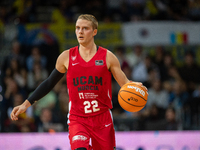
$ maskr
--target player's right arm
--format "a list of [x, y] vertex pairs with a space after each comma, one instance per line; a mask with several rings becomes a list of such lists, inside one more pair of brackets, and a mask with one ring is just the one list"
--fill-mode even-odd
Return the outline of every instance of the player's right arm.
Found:
[[25, 112], [27, 109], [29, 107], [36, 101], [40, 99], [52, 90], [53, 88], [57, 83], [63, 76], [67, 70], [69, 62], [69, 50], [65, 50], [67, 51], [62, 52], [57, 59], [56, 63], [55, 68], [51, 73], [49, 77], [45, 80], [37, 87], [29, 98], [24, 101], [21, 105], [14, 107], [14, 108], [11, 113], [11, 115], [10, 115], [12, 120], [18, 120], [18, 115]]

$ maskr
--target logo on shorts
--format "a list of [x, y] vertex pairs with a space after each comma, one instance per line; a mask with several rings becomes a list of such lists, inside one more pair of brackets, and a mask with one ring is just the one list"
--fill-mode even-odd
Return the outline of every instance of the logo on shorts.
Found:
[[107, 127], [111, 125], [113, 123], [108, 123], [110, 124], [106, 124], [105, 127]]
[[83, 141], [87, 140], [87, 137], [86, 137], [82, 135], [76, 135], [72, 138], [72, 142], [74, 142], [78, 140]]

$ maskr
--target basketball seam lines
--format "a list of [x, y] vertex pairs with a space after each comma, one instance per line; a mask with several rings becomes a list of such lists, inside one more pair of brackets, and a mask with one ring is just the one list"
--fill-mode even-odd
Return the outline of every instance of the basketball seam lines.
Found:
[[134, 105], [126, 101], [122, 98], [120, 94], [118, 95], [121, 97], [123, 101], [133, 106], [138, 107], [144, 107], [145, 105], [140, 106]]

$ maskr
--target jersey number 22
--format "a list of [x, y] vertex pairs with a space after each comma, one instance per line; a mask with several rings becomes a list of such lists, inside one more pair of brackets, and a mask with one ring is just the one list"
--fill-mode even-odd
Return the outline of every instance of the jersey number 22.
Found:
[[84, 101], [83, 105], [86, 107], [84, 107], [85, 113], [89, 113], [96, 112], [100, 110], [100, 108], [98, 108], [98, 101], [96, 100], [92, 100], [94, 101], [89, 102], [91, 101]]

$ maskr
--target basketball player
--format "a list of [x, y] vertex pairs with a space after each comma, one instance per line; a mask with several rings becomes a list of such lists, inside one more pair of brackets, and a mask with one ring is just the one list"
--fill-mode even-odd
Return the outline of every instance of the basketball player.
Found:
[[[50, 75], [33, 93], [29, 98], [24, 101], [24, 103], [14, 108], [11, 114], [11, 120], [18, 120], [18, 115], [26, 111], [28, 107], [48, 93], [63, 76], [67, 70], [67, 85], [70, 99], [69, 102], [69, 112], [68, 116], [69, 134], [70, 144], [72, 150], [111, 150], [115, 149], [115, 134], [113, 122], [110, 110], [112, 108], [111, 83], [111, 72], [114, 77], [120, 86], [130, 82], [122, 71], [118, 60], [112, 52], [102, 47], [98, 46], [94, 43], [94, 37], [97, 33], [98, 22], [94, 16], [86, 14], [79, 16], [76, 22], [76, 27], [75, 31], [79, 45], [68, 50], [63, 51], [58, 58], [54, 69]], [[92, 148], [89, 144], [91, 138]]]

